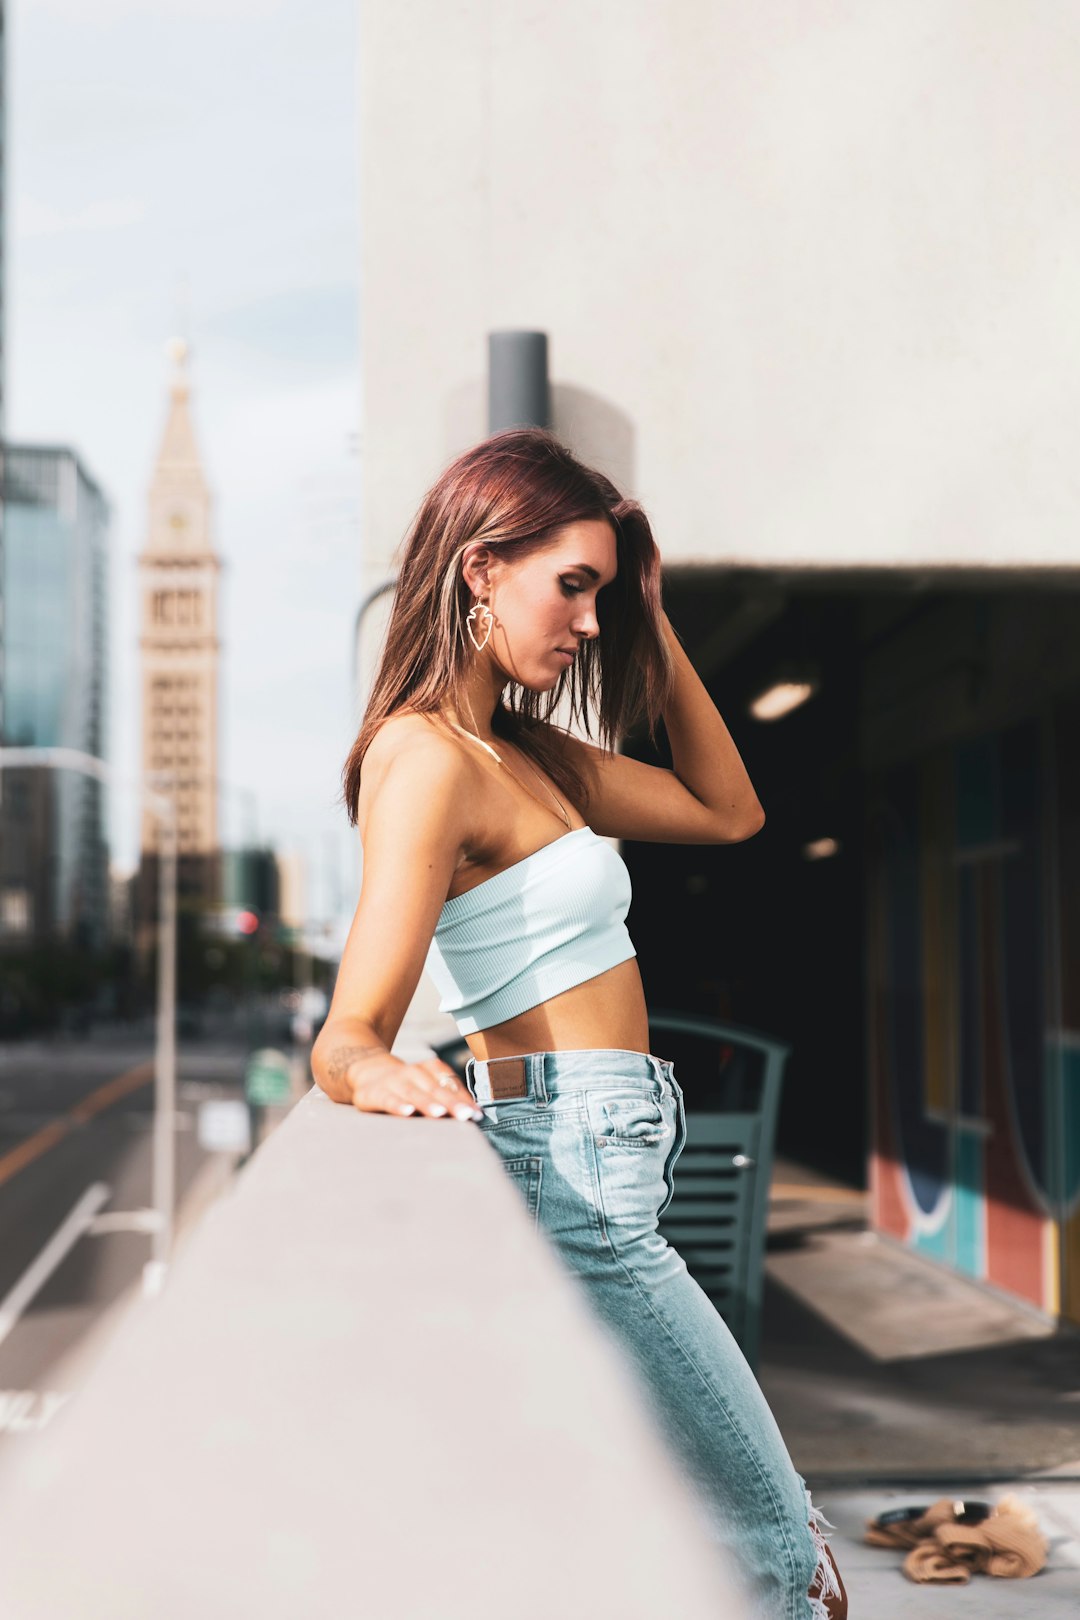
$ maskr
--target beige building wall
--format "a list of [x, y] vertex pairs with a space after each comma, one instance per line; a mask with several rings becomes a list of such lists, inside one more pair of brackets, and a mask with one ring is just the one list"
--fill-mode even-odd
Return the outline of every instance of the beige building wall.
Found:
[[363, 551], [370, 579], [383, 572], [425, 489], [452, 454], [485, 434], [485, 334], [520, 325], [549, 333], [556, 430], [646, 504], [666, 559], [756, 563], [1077, 563], [1079, 494], [1071, 469], [1079, 424], [1080, 303], [1073, 288], [1080, 243], [1076, 14], [1073, 5], [888, 3], [596, 0], [570, 6], [522, 0], [369, 0], [361, 9]]
[[[587, 0], [575, 5], [525, 0], [367, 0], [360, 10], [362, 543], [366, 587], [383, 579], [425, 491], [452, 455], [486, 435], [486, 334], [499, 328], [543, 329], [549, 336], [554, 430], [645, 505], [666, 562], [770, 566], [1080, 564], [1080, 490], [1071, 471], [1080, 430], [1080, 304], [1073, 287], [1080, 250], [1079, 122], [1075, 8], [1061, 0], [1039, 5], [904, 3]], [[390, 606], [385, 596], [364, 618], [357, 721]], [[423, 1024], [434, 1003], [423, 977], [409, 1019]]]
[[[140, 661], [142, 696], [142, 772], [168, 771], [176, 785], [167, 789], [176, 807], [179, 854], [207, 855], [219, 848], [217, 808], [218, 748], [218, 667], [219, 657], [217, 589], [221, 563], [214, 550], [210, 530], [210, 495], [195, 442], [190, 413], [185, 344], [176, 343], [170, 347], [176, 365], [163, 440], [149, 490], [147, 538], [138, 560], [140, 597]], [[145, 810], [140, 834], [143, 852], [156, 852], [160, 846], [159, 819]]]

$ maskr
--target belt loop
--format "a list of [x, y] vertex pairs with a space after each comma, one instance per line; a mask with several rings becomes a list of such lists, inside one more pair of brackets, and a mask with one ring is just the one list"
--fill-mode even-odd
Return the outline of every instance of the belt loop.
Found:
[[476, 1089], [475, 1066], [476, 1060], [473, 1056], [466, 1060], [464, 1071], [464, 1083], [466, 1088], [476, 1101], [478, 1100]]
[[648, 1055], [650, 1063], [653, 1067], [654, 1076], [662, 1088], [666, 1077], [664, 1061], [660, 1059], [655, 1055], [651, 1053]]
[[549, 1101], [549, 1094], [546, 1083], [545, 1068], [547, 1054], [543, 1051], [526, 1056], [526, 1062], [530, 1068], [530, 1090], [533, 1100], [538, 1107], [546, 1107]]

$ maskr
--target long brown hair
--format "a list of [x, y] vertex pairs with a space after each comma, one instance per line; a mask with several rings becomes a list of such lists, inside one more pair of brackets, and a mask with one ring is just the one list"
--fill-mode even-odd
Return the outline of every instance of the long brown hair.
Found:
[[554, 688], [541, 694], [510, 681], [490, 720], [493, 731], [525, 752], [581, 810], [590, 797], [583, 775], [564, 755], [549, 718], [568, 689], [571, 713], [591, 740], [590, 705], [596, 712], [600, 745], [609, 753], [623, 734], [645, 720], [651, 740], [673, 684], [673, 663], [661, 631], [660, 561], [646, 515], [637, 502], [623, 498], [607, 476], [582, 464], [551, 431], [521, 426], [495, 434], [455, 458], [426, 495], [403, 542], [394, 602], [380, 659], [359, 732], [343, 769], [343, 797], [351, 825], [355, 825], [362, 761], [382, 721], [402, 709], [434, 714], [455, 695], [473, 651], [463, 623], [472, 596], [461, 575], [462, 551], [479, 540], [510, 561], [552, 541], [556, 531], [572, 522], [600, 517], [611, 521], [616, 533], [617, 575], [597, 597], [598, 636], [588, 641]]

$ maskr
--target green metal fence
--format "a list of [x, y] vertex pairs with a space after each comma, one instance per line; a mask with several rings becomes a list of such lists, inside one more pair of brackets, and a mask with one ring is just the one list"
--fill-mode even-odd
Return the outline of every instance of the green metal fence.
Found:
[[673, 1197], [659, 1224], [659, 1230], [685, 1259], [689, 1270], [723, 1316], [751, 1366], [756, 1367], [760, 1338], [765, 1239], [777, 1117], [784, 1069], [791, 1048], [751, 1030], [705, 1018], [658, 1011], [649, 1014], [651, 1049], [659, 1056], [671, 1059], [686, 1099], [687, 1141], [675, 1169]]

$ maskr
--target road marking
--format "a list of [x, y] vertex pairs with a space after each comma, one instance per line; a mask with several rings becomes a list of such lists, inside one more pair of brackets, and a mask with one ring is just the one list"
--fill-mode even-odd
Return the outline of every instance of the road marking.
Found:
[[161, 1229], [163, 1222], [159, 1211], [148, 1208], [128, 1210], [110, 1211], [95, 1217], [87, 1229], [92, 1236], [118, 1231], [131, 1231], [151, 1233]]
[[82, 1123], [139, 1087], [153, 1077], [154, 1069], [153, 1060], [147, 1060], [142, 1063], [104, 1083], [71, 1109], [70, 1116], [73, 1120]]
[[97, 1113], [153, 1078], [154, 1070], [153, 1060], [147, 1060], [103, 1084], [65, 1114], [50, 1122], [0, 1158], [0, 1186], [44, 1153], [77, 1125], [83, 1125]]
[[104, 1182], [95, 1182], [89, 1187], [36, 1258], [25, 1271], [0, 1304], [0, 1345], [16, 1325], [23, 1311], [90, 1225], [101, 1206], [110, 1197], [111, 1189]]
[[[72, 1392], [0, 1390], [0, 1431], [20, 1432], [35, 1431], [43, 1428], [70, 1397]], [[40, 1409], [34, 1417], [29, 1416], [36, 1401], [40, 1401]]]

